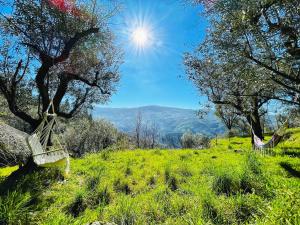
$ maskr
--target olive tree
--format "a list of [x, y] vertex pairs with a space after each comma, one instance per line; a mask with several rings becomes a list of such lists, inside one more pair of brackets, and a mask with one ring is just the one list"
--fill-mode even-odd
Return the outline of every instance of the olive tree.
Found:
[[298, 96], [300, 92], [300, 19], [300, 1], [296, 0], [288, 0], [284, 1], [272, 0], [194, 0], [193, 2], [205, 4], [206, 9], [205, 14], [209, 20], [210, 26], [207, 36], [206, 41], [214, 43], [213, 48], [217, 49], [220, 56], [229, 52], [255, 66], [257, 70], [266, 70], [262, 80], [265, 84], [273, 83], [278, 84], [280, 88], [272, 97], [280, 101], [300, 106], [300, 100]]
[[0, 93], [5, 99], [9, 109], [13, 114], [27, 123], [34, 129], [41, 122], [43, 115], [52, 98], [55, 112], [60, 118], [71, 118], [83, 109], [90, 108], [96, 103], [105, 103], [116, 89], [119, 78], [118, 68], [120, 63], [120, 55], [114, 45], [114, 37], [108, 26], [108, 19], [112, 16], [111, 11], [96, 7], [92, 2], [85, 1], [81, 4], [74, 3], [71, 10], [58, 8], [49, 1], [45, 0], [16, 0], [11, 3], [9, 10], [1, 9], [0, 30], [2, 34], [0, 42]]
[[235, 58], [233, 57], [231, 62], [228, 61], [230, 54], [220, 57], [210, 48], [206, 43], [201, 46], [198, 51], [193, 54], [187, 54], [185, 58], [186, 71], [189, 79], [193, 81], [193, 82], [200, 92], [202, 94], [208, 97], [209, 101], [216, 105], [223, 105], [230, 108], [239, 116], [241, 116], [245, 118], [251, 126], [254, 132], [258, 137], [263, 138], [263, 131], [260, 121], [260, 117], [266, 112], [265, 109], [266, 104], [273, 98], [271, 97], [276, 90], [276, 86], [270, 85], [266, 86], [263, 82], [258, 82], [264, 71], [257, 71], [250, 65], [242, 61], [237, 62]]

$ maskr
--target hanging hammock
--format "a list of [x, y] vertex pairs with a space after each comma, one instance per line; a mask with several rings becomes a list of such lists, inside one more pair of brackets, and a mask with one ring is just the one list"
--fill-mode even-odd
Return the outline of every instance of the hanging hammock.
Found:
[[[70, 172], [69, 171], [69, 155], [67, 151], [63, 147], [55, 134], [53, 134], [53, 128], [57, 123], [56, 116], [52, 100], [43, 116], [42, 121], [35, 131], [27, 138], [27, 142], [32, 152], [33, 159], [36, 164], [43, 167], [48, 167], [57, 166], [62, 164], [66, 164], [66, 173]], [[49, 141], [53, 135], [53, 143], [49, 147]], [[50, 108], [52, 109], [52, 113], [49, 113]]]
[[256, 149], [260, 149], [273, 148], [277, 146], [281, 140], [283, 136], [285, 131], [288, 127], [288, 121], [285, 121], [285, 122], [273, 135], [270, 140], [266, 143], [265, 143], [258, 137], [255, 134], [253, 129], [251, 125], [251, 129], [253, 135], [254, 143], [255, 150]]

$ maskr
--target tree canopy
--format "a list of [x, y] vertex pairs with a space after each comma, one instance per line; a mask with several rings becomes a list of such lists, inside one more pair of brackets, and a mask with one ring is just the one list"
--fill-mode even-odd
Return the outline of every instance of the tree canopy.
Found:
[[269, 102], [276, 100], [288, 105], [299, 105], [300, 75], [299, 47], [300, 21], [299, 13], [300, 7], [299, 1], [293, 0], [286, 1], [264, 0], [255, 0], [250, 2], [245, 0], [200, 0], [195, 2], [205, 5], [205, 15], [209, 23], [209, 28], [205, 39], [194, 52], [185, 55], [185, 63], [188, 76], [202, 93], [208, 97], [209, 101], [217, 105], [226, 105], [231, 107], [240, 115], [244, 116], [252, 127], [257, 136], [262, 137], [262, 131], [259, 118], [266, 113], [266, 107]]
[[[109, 18], [113, 15], [111, 10], [97, 7], [93, 2], [86, 1], [81, 4], [74, 2], [71, 10], [62, 10], [50, 1], [42, 0], [15, 0], [8, 10], [1, 12], [1, 19], [0, 28], [2, 35], [1, 39], [0, 66], [0, 92], [5, 98], [12, 113], [23, 120], [30, 124], [32, 128], [36, 127], [41, 119], [52, 98], [56, 114], [61, 117], [70, 118], [83, 109], [90, 107], [95, 103], [103, 103], [109, 100], [110, 96], [116, 91], [116, 85], [120, 79], [118, 69], [120, 62], [121, 56], [114, 43], [114, 36], [108, 27]], [[35, 105], [29, 109], [29, 105]]]

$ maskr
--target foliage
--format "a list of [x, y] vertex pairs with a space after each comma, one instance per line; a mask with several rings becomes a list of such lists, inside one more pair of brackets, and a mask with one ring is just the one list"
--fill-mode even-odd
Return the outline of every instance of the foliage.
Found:
[[[119, 135], [117, 130], [111, 123], [104, 120], [97, 120], [95, 121], [91, 119], [83, 118], [82, 119], [71, 121], [67, 126], [66, 130], [63, 134], [64, 141], [66, 144], [68, 150], [73, 153], [74, 156], [81, 156], [85, 154], [93, 152], [97, 152], [107, 148], [117, 143]], [[121, 138], [122, 142], [124, 140]]]
[[245, 0], [220, 0], [212, 1], [201, 0], [193, 2], [204, 4], [206, 9], [205, 14], [208, 19], [210, 26], [205, 39], [194, 53], [185, 55], [186, 72], [200, 92], [208, 97], [209, 101], [217, 105], [224, 105], [234, 111], [240, 116], [243, 116], [252, 127], [254, 132], [259, 138], [263, 138], [261, 120], [267, 112], [267, 104], [276, 101], [291, 105], [299, 105], [298, 95], [300, 91], [299, 87], [300, 81], [298, 75], [300, 70], [299, 63], [300, 50], [299, 45], [299, 1], [294, 0], [286, 1], [265, 1], [255, 0], [250, 2]]
[[[245, 0], [232, 0], [228, 1], [222, 0], [212, 1], [212, 3], [206, 9], [206, 14], [212, 27], [208, 33], [206, 41], [210, 43], [215, 52], [214, 54], [222, 57], [226, 55], [229, 61], [234, 57], [242, 62], [246, 61], [249, 65], [253, 65], [258, 73], [264, 70], [263, 74], [259, 75], [263, 82], [268, 85], [277, 84], [281, 87], [274, 94], [273, 98], [294, 104], [299, 104], [299, 99], [295, 98], [299, 90], [299, 85], [300, 81], [297, 75], [299, 72], [299, 29], [299, 1], [295, 0], [283, 1], [265, 1], [255, 0], [250, 2]], [[200, 1], [202, 3], [207, 3], [207, 1]]]
[[182, 148], [190, 148], [203, 149], [208, 147], [210, 142], [209, 138], [201, 134], [194, 134], [190, 132], [187, 132], [182, 135], [180, 140]]
[[52, 98], [55, 111], [59, 117], [70, 118], [82, 110], [92, 107], [93, 103], [103, 103], [107, 101], [115, 90], [119, 78], [118, 67], [120, 63], [120, 55], [113, 44], [113, 34], [108, 28], [108, 20], [112, 15], [107, 9], [92, 7], [93, 1], [87, 1], [83, 4], [74, 6], [81, 15], [75, 15], [69, 11], [63, 12], [47, 1], [37, 0], [12, 0], [7, 8], [1, 8], [0, 29], [2, 34], [0, 43], [1, 47], [0, 56], [0, 93], [5, 99], [11, 112], [34, 128], [38, 125]]
[[235, 110], [230, 107], [229, 107], [226, 105], [216, 105], [216, 110], [215, 112], [216, 116], [220, 118], [223, 123], [227, 128], [229, 131], [230, 132], [232, 128], [237, 126], [238, 119], [238, 114]]

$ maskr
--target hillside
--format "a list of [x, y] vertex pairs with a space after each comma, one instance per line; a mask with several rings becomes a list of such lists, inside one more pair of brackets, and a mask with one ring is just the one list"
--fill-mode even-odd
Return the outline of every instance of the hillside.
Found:
[[110, 121], [114, 124], [121, 130], [125, 132], [133, 132], [135, 127], [135, 123], [138, 112], [142, 113], [142, 118], [144, 123], [149, 123], [154, 122], [158, 125], [161, 135], [173, 134], [179, 133], [181, 134], [188, 131], [203, 133], [207, 135], [213, 135], [217, 133], [224, 133], [224, 127], [220, 121], [216, 117], [213, 113], [208, 114], [205, 118], [201, 120], [197, 115], [197, 110], [176, 108], [157, 106], [144, 106], [146, 107], [132, 108], [108, 108], [96, 107], [93, 112], [93, 117], [98, 118], [102, 118], [106, 119]]
[[[252, 154], [250, 148], [250, 138], [232, 138], [230, 142], [226, 139], [213, 140], [211, 148], [206, 150], [128, 150], [93, 154], [80, 159], [74, 159], [71, 163], [71, 173], [67, 181], [62, 181], [62, 177], [56, 170], [50, 169], [24, 177], [15, 184], [10, 186], [10, 191], [5, 193], [0, 199], [0, 223], [17, 224], [88, 224], [95, 221], [110, 222], [114, 224], [170, 224], [174, 225], [199, 224], [299, 224], [300, 218], [300, 184], [299, 177], [300, 165], [299, 161], [300, 135], [300, 129], [292, 129], [287, 133], [285, 141], [276, 148], [272, 155]], [[4, 179], [14, 168], [0, 169], [0, 175]]]

